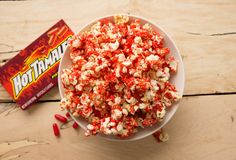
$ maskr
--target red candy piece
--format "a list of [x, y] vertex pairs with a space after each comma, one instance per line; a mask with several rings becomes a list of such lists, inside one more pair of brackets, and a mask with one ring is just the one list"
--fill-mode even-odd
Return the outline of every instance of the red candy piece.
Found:
[[162, 142], [160, 139], [160, 134], [162, 133], [162, 129], [158, 130], [157, 132], [153, 133], [154, 138], [158, 141], [156, 142]]
[[54, 117], [58, 120], [63, 123], [67, 123], [67, 118], [61, 115], [57, 114], [56, 113]]
[[55, 123], [53, 123], [53, 129], [54, 135], [58, 137], [60, 134], [60, 132], [57, 124]]
[[70, 118], [70, 113], [68, 111], [66, 114], [67, 119], [68, 118]]
[[78, 128], [78, 125], [75, 121], [72, 126], [75, 130], [76, 129]]

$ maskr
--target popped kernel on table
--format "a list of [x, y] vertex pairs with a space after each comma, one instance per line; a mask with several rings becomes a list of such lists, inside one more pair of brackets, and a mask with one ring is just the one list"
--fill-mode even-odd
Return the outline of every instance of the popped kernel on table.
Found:
[[[26, 111], [21, 111], [12, 101], [4, 89], [0, 87], [0, 119], [1, 123], [0, 154], [0, 159], [56, 159], [103, 159], [186, 159], [190, 160], [201, 159], [226, 159], [233, 160], [236, 156], [236, 107], [235, 103], [236, 93], [235, 85], [236, 73], [236, 56], [234, 52], [236, 48], [235, 44], [236, 40], [235, 32], [236, 24], [236, 3], [232, 0], [223, 2], [189, 1], [182, 0], [177, 2], [169, 1], [162, 2], [148, 1], [102, 1], [81, 1], [77, 3], [65, 1], [43, 3], [39, 1], [0, 2], [0, 21], [1, 25], [0, 55], [1, 65], [11, 58], [51, 26], [59, 19], [63, 18], [75, 32], [85, 24], [100, 16], [116, 13], [127, 13], [136, 14], [147, 18], [159, 24], [173, 37], [184, 59], [186, 79], [185, 95], [178, 110], [171, 121], [165, 127], [171, 138], [167, 143], [157, 144], [151, 136], [138, 141], [124, 143], [112, 142], [96, 137], [85, 138], [81, 129], [75, 130], [71, 127], [65, 125], [61, 131], [62, 137], [58, 140], [52, 133], [51, 125], [55, 122], [53, 115], [59, 112], [59, 99], [58, 88], [55, 88], [42, 98], [40, 102]], [[79, 14], [74, 14], [76, 8]]]

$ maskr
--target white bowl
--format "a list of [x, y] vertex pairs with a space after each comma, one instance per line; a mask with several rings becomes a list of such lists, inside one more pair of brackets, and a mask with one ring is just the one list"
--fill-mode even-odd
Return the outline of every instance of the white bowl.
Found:
[[[181, 56], [174, 42], [170, 36], [160, 27], [149, 20], [147, 20], [144, 18], [136, 16], [130, 15], [128, 15], [131, 21], [135, 19], [140, 19], [140, 23], [143, 24], [147, 23], [151, 24], [153, 29], [159, 33], [164, 37], [164, 46], [169, 48], [171, 52], [170, 52], [175, 58], [178, 62], [178, 64], [177, 73], [171, 76], [171, 80], [170, 78], [171, 83], [175, 85], [181, 97], [183, 94], [185, 77], [184, 76], [184, 68]], [[132, 141], [144, 138], [154, 133], [160, 129], [169, 121], [176, 111], [178, 107], [179, 103], [179, 102], [173, 104], [171, 108], [167, 113], [163, 121], [151, 127], [140, 128], [137, 133], [134, 134], [128, 138], [124, 139], [117, 138], [116, 136], [99, 134], [99, 136], [106, 138], [104, 139], [119, 141]], [[59, 69], [58, 81], [59, 85], [59, 89], [61, 98], [64, 97], [64, 89], [61, 80], [61, 75], [64, 68], [68, 68], [72, 64], [70, 59], [69, 56], [69, 49], [68, 47], [60, 62]], [[109, 16], [108, 16], [97, 19], [86, 25], [80, 30], [80, 33], [86, 30], [87, 30], [95, 23], [99, 20], [103, 19], [107, 19], [110, 21], [114, 22], [113, 17], [113, 15]], [[87, 122], [87, 121], [81, 118], [76, 118], [72, 116], [72, 114], [71, 113], [72, 118], [78, 123], [80, 127], [86, 130]]]

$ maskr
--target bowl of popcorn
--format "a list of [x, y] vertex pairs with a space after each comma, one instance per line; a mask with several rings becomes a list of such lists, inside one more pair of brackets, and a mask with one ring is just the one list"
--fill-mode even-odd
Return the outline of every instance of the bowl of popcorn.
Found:
[[119, 15], [115, 16], [108, 16], [100, 18], [90, 23], [81, 29], [79, 33], [71, 38], [68, 43], [68, 47], [60, 62], [59, 71], [59, 87], [61, 98], [60, 107], [70, 112], [72, 117], [85, 131], [85, 136], [98, 135], [110, 140], [125, 141], [137, 140], [148, 136], [159, 130], [169, 121], [176, 111], [183, 93], [184, 87], [184, 70], [181, 56], [174, 42], [166, 32], [157, 25], [143, 18], [129, 15]]

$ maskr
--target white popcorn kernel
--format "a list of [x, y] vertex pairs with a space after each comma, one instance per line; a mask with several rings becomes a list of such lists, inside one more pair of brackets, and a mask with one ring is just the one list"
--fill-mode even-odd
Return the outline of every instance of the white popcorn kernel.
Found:
[[164, 37], [156, 35], [152, 37], [153, 39], [159, 43], [160, 43], [163, 38]]
[[[154, 42], [152, 40], [148, 40], [148, 44], [151, 46], [152, 46], [152, 42]], [[151, 49], [152, 49], [153, 48], [151, 48]]]
[[165, 97], [162, 99], [163, 106], [164, 104], [166, 107], [170, 107], [172, 103], [171, 104], [171, 100]]
[[73, 115], [75, 117], [79, 117], [79, 114], [77, 112], [73, 112], [72, 116]]
[[79, 84], [75, 86], [76, 90], [78, 91], [82, 91], [83, 87], [82, 89], [82, 86]]
[[156, 113], [157, 117], [158, 118], [163, 119], [166, 113], [166, 110], [164, 106], [160, 112], [158, 109]]
[[95, 69], [95, 72], [99, 72], [101, 69], [100, 65], [99, 67], [98, 65]]
[[112, 133], [110, 129], [105, 129], [104, 132], [105, 134], [110, 135]]
[[134, 38], [134, 42], [138, 44], [142, 43], [142, 38], [139, 36], [138, 36]]
[[170, 77], [169, 70], [167, 69], [165, 70], [163, 71], [165, 72], [163, 72], [159, 70], [156, 72], [156, 75], [160, 81], [164, 82], [168, 81]]
[[62, 110], [66, 109], [67, 105], [70, 105], [70, 103], [67, 98], [62, 98], [60, 104], [61, 111]]
[[138, 125], [139, 126], [143, 128], [144, 128], [143, 123], [142, 125], [143, 119], [139, 117], [138, 117], [137, 121]]
[[169, 66], [171, 70], [175, 72], [177, 69], [177, 64], [178, 66], [177, 61], [171, 61], [170, 63], [169, 61]]
[[142, 73], [139, 71], [136, 72], [132, 75], [135, 77], [142, 77]]
[[128, 114], [128, 113], [127, 109], [123, 108], [122, 111], [122, 112], [126, 117]]
[[146, 58], [147, 61], [158, 61], [159, 59], [160, 58], [156, 55], [151, 55], [153, 54], [150, 55], [147, 57]]
[[117, 120], [121, 118], [122, 116], [122, 111], [121, 111], [117, 109], [115, 109], [112, 114], [111, 117], [115, 120]]
[[131, 99], [126, 99], [127, 102], [131, 104], [133, 104], [137, 102], [137, 100], [133, 97], [129, 98]]
[[80, 60], [84, 58], [81, 56], [77, 56], [72, 60], [73, 62], [74, 63], [75, 63]]
[[135, 73], [135, 69], [130, 69], [129, 72], [129, 74], [133, 75]]
[[118, 66], [115, 71], [116, 75], [116, 77], [120, 77], [120, 68], [121, 70], [120, 66]]
[[144, 99], [145, 102], [146, 100], [149, 101], [153, 101], [155, 96], [154, 92], [151, 90], [149, 90], [145, 92], [144, 96], [143, 100]]
[[65, 73], [63, 73], [61, 77], [63, 82], [66, 86], [70, 85], [70, 83], [68, 75]]
[[88, 124], [87, 127], [87, 129], [92, 130], [94, 129], [94, 126], [90, 124]]
[[119, 41], [118, 43], [117, 39], [115, 43], [110, 43], [109, 45], [112, 51], [113, 51], [117, 50], [119, 46]]
[[142, 48], [137, 47], [137, 45], [136, 44], [132, 44], [131, 46], [132, 52], [136, 55], [141, 54], [143, 52]]
[[140, 103], [139, 106], [140, 109], [145, 109], [148, 105], [144, 103]]
[[100, 46], [102, 47], [102, 51], [106, 51], [110, 50], [109, 45], [108, 43], [101, 43]]
[[136, 87], [136, 85], [132, 85], [130, 88], [131, 91], [134, 91]]
[[107, 36], [111, 39], [116, 39], [117, 35], [112, 33], [113, 32], [109, 30], [107, 33]]
[[132, 62], [128, 60], [127, 60], [122, 63], [122, 64], [126, 66], [128, 66], [132, 64]]
[[86, 94], [82, 94], [81, 99], [80, 97], [81, 101], [81, 104], [86, 105], [92, 101], [90, 100], [88, 95]]
[[107, 128], [110, 121], [110, 117], [106, 117], [108, 118], [105, 118], [105, 120], [101, 125], [102, 127]]
[[163, 76], [163, 72], [159, 70], [156, 72], [156, 76], [158, 77], [162, 77]]
[[84, 71], [92, 68], [95, 64], [94, 62], [88, 62], [82, 66], [81, 70]]
[[135, 113], [139, 108], [139, 106], [135, 105], [134, 108]]
[[126, 39], [122, 39], [121, 42], [121, 44], [125, 44], [126, 43]]
[[168, 74], [170, 70], [168, 69], [170, 68], [166, 67], [165, 66], [164, 71], [167, 75]]
[[114, 20], [116, 24], [124, 24], [128, 22], [129, 21], [129, 17], [125, 15], [116, 15], [118, 16], [114, 16]]
[[127, 68], [125, 67], [122, 68], [122, 73], [127, 73]]
[[157, 84], [157, 81], [153, 79], [151, 81], [152, 88], [153, 86], [153, 91], [156, 92], [160, 89], [159, 88]]
[[72, 47], [79, 48], [81, 45], [81, 41], [79, 39], [75, 39], [72, 43]]
[[89, 78], [85, 75], [87, 74], [82, 73], [81, 76], [82, 81], [83, 80], [87, 80]]
[[110, 102], [109, 100], [108, 105], [113, 106], [113, 102], [111, 100]]
[[123, 130], [123, 124], [120, 122], [119, 122], [116, 128], [117, 128], [117, 131], [120, 132]]
[[179, 96], [178, 92], [170, 91], [171, 94], [174, 100], [175, 101], [179, 101], [177, 100], [181, 99], [181, 96]]
[[112, 127], [116, 125], [116, 123], [114, 122], [110, 122], [109, 125], [109, 127]]
[[95, 37], [96, 36], [101, 35], [101, 32], [97, 30], [91, 30], [91, 31]]
[[82, 109], [83, 107], [83, 105], [77, 104], [76, 109]]
[[123, 85], [125, 84], [117, 84], [116, 83], [115, 88], [117, 91], [117, 92], [121, 92], [125, 86]]
[[165, 142], [169, 140], [169, 135], [166, 133], [162, 133], [159, 135], [159, 139], [163, 142]]
[[143, 25], [143, 29], [146, 29], [147, 31], [151, 31], [152, 29], [151, 25], [147, 23]]
[[115, 104], [120, 104], [121, 102], [121, 98], [120, 97], [116, 97], [115, 100]]
[[118, 54], [118, 61], [121, 62], [125, 61], [126, 59], [125, 55], [123, 54]]
[[118, 133], [116, 129], [115, 128], [111, 128], [111, 130], [112, 134], [117, 135]]
[[133, 62], [138, 56], [139, 55], [131, 55], [130, 58]]
[[101, 22], [99, 21], [95, 23], [91, 28], [91, 30], [99, 30], [101, 27]]

